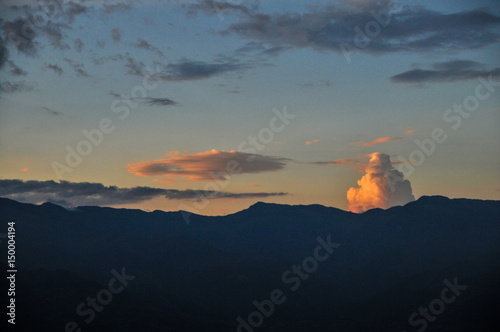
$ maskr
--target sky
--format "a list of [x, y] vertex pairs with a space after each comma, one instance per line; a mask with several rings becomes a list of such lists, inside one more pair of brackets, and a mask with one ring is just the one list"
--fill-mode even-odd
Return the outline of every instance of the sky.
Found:
[[221, 215], [237, 212], [259, 201], [287, 204], [320, 204], [357, 212], [403, 204], [426, 195], [500, 200], [499, 110], [500, 92], [500, 6], [498, 1], [288, 1], [194, 1], [67, 1], [4, 1], [0, 2], [0, 196], [33, 203], [49, 201], [65, 206], [94, 205], [168, 211], [185, 210], [204, 215]]

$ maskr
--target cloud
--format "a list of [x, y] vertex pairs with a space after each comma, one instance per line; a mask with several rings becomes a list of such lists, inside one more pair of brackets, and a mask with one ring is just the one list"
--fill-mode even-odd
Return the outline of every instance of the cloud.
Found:
[[500, 68], [486, 69], [484, 65], [475, 61], [465, 60], [454, 60], [451, 61], [436, 63], [431, 66], [432, 69], [413, 69], [394, 76], [390, 78], [393, 83], [416, 83], [453, 82], [476, 79], [480, 76], [485, 77], [487, 76], [496, 77], [500, 76]]
[[7, 63], [10, 69], [9, 71], [12, 75], [17, 76], [26, 76], [27, 74], [27, 72], [23, 70], [14, 63], [13, 61], [9, 60], [8, 59]]
[[0, 196], [31, 203], [40, 203], [48, 201], [63, 203], [67, 207], [73, 207], [81, 205], [114, 205], [138, 203], [155, 198], [160, 197], [172, 200], [180, 200], [184, 199], [193, 200], [199, 200], [205, 198], [219, 199], [228, 198], [235, 199], [258, 198], [262, 198], [274, 196], [283, 196], [288, 194], [282, 192], [272, 193], [261, 192], [253, 193], [235, 193], [204, 190], [182, 190], [145, 187], [121, 188], [114, 186], [105, 186], [99, 183], [60, 181], [62, 182], [48, 181], [38, 181], [34, 180], [26, 181], [15, 179], [2, 179], [0, 182]]
[[112, 37], [113, 41], [118, 42], [121, 40], [121, 35], [120, 31], [116, 28], [113, 28], [111, 31], [111, 39]]
[[[500, 17], [490, 13], [483, 9], [453, 13], [443, 13], [418, 6], [403, 6], [395, 9], [396, 2], [388, 1], [371, 1], [349, 4], [345, 1], [325, 6], [317, 6], [305, 13], [291, 12], [269, 14], [261, 12], [251, 13], [241, 18], [238, 22], [231, 24], [227, 30], [222, 31], [223, 35], [231, 33], [240, 35], [244, 38], [276, 46], [288, 46], [298, 48], [309, 48], [321, 51], [330, 51], [341, 53], [348, 47], [348, 51], [378, 54], [406, 51], [420, 52], [437, 51], [443, 52], [482, 48], [498, 42], [500, 35]], [[371, 12], [389, 14], [379, 20], [389, 22], [383, 25], [379, 34], [372, 38], [361, 36], [354, 28], [359, 27], [363, 31], [368, 22], [376, 22]]]
[[320, 142], [320, 139], [315, 139], [311, 141], [308, 141], [304, 144], [307, 145], [311, 145], [315, 143]]
[[63, 73], [63, 69], [59, 66], [56, 64], [45, 64], [45, 68], [49, 69], [53, 71], [58, 75], [61, 76]]
[[186, 155], [182, 155], [178, 152], [173, 152], [169, 154], [169, 158], [134, 163], [127, 165], [129, 172], [138, 176], [143, 176], [147, 177], [156, 176], [164, 176], [163, 182], [169, 182], [178, 177], [183, 177], [190, 181], [203, 181], [226, 180], [228, 176], [239, 174], [250, 174], [277, 171], [282, 170], [291, 159], [277, 157], [246, 153], [235, 151], [220, 151], [214, 150]]
[[171, 99], [167, 98], [149, 97], [127, 97], [118, 93], [111, 91], [110, 90], [110, 95], [114, 96], [112, 97], [128, 100], [139, 102], [150, 106], [177, 106], [180, 104], [175, 101]]
[[81, 39], [79, 38], [78, 38], [74, 40], [74, 49], [78, 52], [80, 53], [83, 49], [84, 45]]
[[6, 38], [13, 47], [19, 52], [32, 57], [36, 56], [38, 53], [38, 48], [39, 44], [35, 40], [37, 33], [35, 30], [28, 25], [26, 25], [26, 22], [29, 22], [29, 18], [23, 18], [19, 17], [11, 21], [7, 21], [2, 25], [2, 29]]
[[220, 15], [226, 12], [232, 12], [245, 14], [247, 15], [257, 8], [258, 2], [257, 0], [250, 8], [240, 4], [231, 3], [226, 1], [204, 0], [198, 1], [200, 2], [189, 4], [182, 4], [182, 7], [186, 10], [188, 17], [196, 16], [198, 13], [200, 11], [207, 15]]
[[156, 52], [160, 57], [162, 57], [164, 56], [163, 52], [156, 47], [150, 44], [150, 43], [143, 39], [138, 39], [137, 43], [133, 44], [131, 44], [135, 47], [139, 48]]
[[177, 63], [164, 65], [163, 70], [156, 74], [161, 80], [172, 81], [187, 81], [205, 79], [225, 73], [249, 68], [249, 65], [239, 63], [231, 61], [208, 62], [200, 61], [183, 60]]
[[5, 43], [4, 39], [0, 37], [0, 69], [2, 69], [7, 61], [8, 61], [9, 53]]
[[379, 208], [386, 209], [393, 206], [402, 205], [415, 200], [412, 191], [411, 185], [409, 181], [404, 179], [404, 175], [392, 166], [389, 155], [377, 152], [372, 154], [369, 162], [365, 170], [365, 174], [357, 183], [359, 188], [352, 187], [347, 191], [348, 207], [349, 211], [361, 213], [374, 208]]
[[130, 11], [131, 7], [131, 4], [126, 2], [114, 2], [116, 3], [108, 4], [104, 4], [103, 9], [106, 15], [107, 14], [111, 14], [120, 11]]
[[416, 133], [420, 131], [418, 130], [410, 130], [412, 129], [408, 130], [404, 133], [407, 135], [411, 135]]
[[83, 77], [90, 77], [90, 76], [86, 71], [84, 68], [84, 65], [73, 60], [65, 57], [63, 60], [68, 63], [78, 76]]
[[11, 93], [22, 92], [26, 92], [33, 91], [34, 87], [23, 80], [22, 81], [12, 82], [7, 81], [3, 82], [0, 82], [0, 92]]
[[43, 110], [52, 115], [56, 116], [65, 115], [64, 113], [57, 111], [54, 110], [50, 108], [46, 107], [42, 107]]
[[390, 141], [396, 140], [403, 139], [403, 137], [383, 137], [381, 138], [377, 138], [373, 140], [370, 142], [355, 142], [351, 143], [351, 145], [360, 146], [368, 146], [368, 147], [383, 143]]

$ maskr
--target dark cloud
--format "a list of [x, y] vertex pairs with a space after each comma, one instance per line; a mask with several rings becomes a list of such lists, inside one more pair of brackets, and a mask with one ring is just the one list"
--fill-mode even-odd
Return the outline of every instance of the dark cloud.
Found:
[[500, 68], [488, 69], [484, 68], [487, 66], [477, 62], [468, 60], [453, 60], [455, 61], [450, 61], [433, 64], [430, 69], [413, 69], [391, 77], [391, 81], [395, 83], [413, 83], [417, 84], [439, 82], [452, 82], [476, 79], [481, 76], [484, 77], [488, 76], [495, 77], [500, 76]]
[[63, 73], [63, 69], [59, 66], [56, 64], [45, 64], [45, 68], [49, 69], [53, 71], [58, 75], [61, 76]]
[[113, 28], [111, 31], [111, 39], [112, 37], [113, 41], [118, 42], [121, 40], [121, 35], [120, 31], [116, 28]]
[[188, 17], [195, 16], [201, 11], [205, 14], [210, 15], [221, 15], [226, 12], [234, 12], [243, 14], [248, 15], [258, 8], [258, 1], [254, 1], [254, 3], [249, 7], [242, 4], [235, 4], [230, 2], [224, 1], [204, 0], [198, 1], [200, 2], [189, 4], [183, 4], [182, 7], [186, 10]]
[[129, 11], [131, 8], [131, 4], [127, 2], [115, 2], [117, 3], [108, 4], [104, 4], [103, 9], [106, 15], [107, 14], [111, 14], [118, 11]]
[[98, 183], [78, 182], [80, 183], [64, 181], [59, 182], [51, 181], [35, 181], [37, 180], [26, 181], [15, 179], [5, 179], [0, 181], [0, 196], [22, 201], [33, 203], [40, 203], [48, 201], [57, 202], [66, 202], [66, 207], [72, 207], [84, 205], [114, 205], [138, 203], [158, 197], [163, 197], [167, 199], [176, 200], [186, 199], [193, 200], [198, 200], [204, 198], [220, 199], [225, 198], [239, 199], [248, 198], [258, 198], [288, 195], [285, 193], [267, 193], [263, 192], [253, 193], [237, 193], [197, 190], [182, 190], [145, 187], [121, 188], [114, 186], [108, 186]]
[[225, 73], [249, 68], [249, 65], [243, 64], [237, 62], [229, 61], [209, 62], [185, 60], [174, 64], [169, 64], [163, 67], [163, 70], [157, 74], [160, 79], [168, 81], [184, 81], [205, 79]]
[[7, 81], [3, 82], [0, 82], [0, 92], [10, 93], [21, 92], [26, 92], [33, 91], [34, 87], [23, 80], [24, 81], [11, 82]]
[[145, 76], [144, 71], [146, 67], [144, 63], [141, 61], [136, 60], [133, 58], [127, 53], [126, 55], [125, 62], [125, 66], [127, 70], [127, 73], [134, 76]]
[[90, 77], [90, 76], [86, 71], [83, 64], [75, 61], [68, 58], [63, 58], [64, 61], [68, 63], [78, 76], [83, 77]]
[[[245, 38], [275, 46], [287, 46], [299, 48], [312, 48], [318, 50], [328, 50], [341, 53], [349, 46], [348, 50], [377, 54], [400, 51], [445, 51], [481, 48], [497, 42], [500, 38], [500, 17], [490, 13], [483, 9], [447, 14], [431, 10], [418, 6], [407, 6], [393, 10], [393, 4], [389, 1], [377, 2], [373, 1], [357, 2], [352, 6], [339, 4], [316, 8], [306, 13], [287, 12], [270, 14], [260, 13], [248, 14], [221, 34], [234, 33]], [[379, 26], [381, 31], [371, 38], [365, 35], [368, 40], [364, 42], [354, 28], [358, 27], [363, 32], [368, 22], [376, 22], [371, 12], [380, 13], [382, 10], [389, 14], [390, 21], [387, 25], [383, 16], [380, 20], [384, 26]]]
[[38, 34], [34, 27], [28, 23], [29, 21], [28, 19], [19, 17], [12, 21], [8, 21], [2, 24], [2, 29], [6, 39], [9, 43], [12, 46], [19, 52], [32, 57], [38, 54], [37, 50], [39, 45], [35, 40], [35, 38]]
[[139, 39], [136, 44], [131, 44], [135, 47], [139, 48], [156, 52], [160, 57], [162, 57], [164, 56], [163, 52], [156, 47], [150, 44], [150, 43], [143, 39]]
[[89, 8], [79, 3], [69, 1], [71, 2], [64, 3], [63, 8], [64, 6], [64, 12], [68, 20], [68, 21], [72, 22], [75, 18], [77, 16], [88, 12]]
[[178, 103], [170, 99], [166, 98], [161, 98], [145, 97], [147, 98], [142, 98], [145, 102], [147, 104], [151, 106], [173, 106], [178, 105]]
[[9, 67], [9, 71], [12, 75], [17, 76], [26, 76], [27, 74], [27, 72], [23, 70], [14, 63], [13, 61], [9, 60], [8, 59], [7, 63]]
[[47, 112], [52, 115], [57, 116], [65, 115], [64, 113], [57, 111], [54, 110], [50, 108], [46, 107], [42, 107], [42, 111], [43, 110]]
[[112, 97], [129, 100], [136, 102], [138, 102], [151, 106], [178, 106], [179, 104], [175, 101], [171, 99], [167, 98], [147, 97], [136, 97], [134, 98], [125, 96], [115, 92], [111, 91], [109, 93]]
[[6, 47], [4, 39], [0, 37], [0, 71], [4, 66], [5, 64], [8, 60], [9, 55], [7, 47]]
[[83, 49], [84, 45], [81, 39], [79, 38], [78, 38], [74, 40], [74, 49], [78, 52], [80, 53]]

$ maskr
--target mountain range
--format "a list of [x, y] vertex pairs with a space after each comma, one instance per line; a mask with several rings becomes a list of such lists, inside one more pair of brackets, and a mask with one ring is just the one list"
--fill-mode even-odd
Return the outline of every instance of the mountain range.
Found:
[[[145, 211], [89, 206], [66, 209], [50, 202], [35, 206], [0, 197], [1, 233], [7, 231], [7, 222], [15, 220], [17, 277], [16, 292], [18, 329], [44, 331], [419, 331], [494, 331], [500, 324], [498, 298], [500, 294], [500, 202], [465, 199], [450, 199], [440, 196], [424, 196], [414, 202], [385, 210], [377, 209], [358, 214], [319, 205], [281, 205], [258, 202], [245, 210], [228, 216], [211, 217], [179, 212]], [[91, 315], [87, 299], [98, 295], [104, 304]], [[116, 275], [126, 276], [120, 292], [113, 293], [112, 299], [105, 298], [121, 279]], [[2, 240], [1, 266], [7, 271], [7, 244]], [[2, 294], [9, 286], [5, 277], [2, 281]], [[77, 309], [82, 302], [86, 311]]]

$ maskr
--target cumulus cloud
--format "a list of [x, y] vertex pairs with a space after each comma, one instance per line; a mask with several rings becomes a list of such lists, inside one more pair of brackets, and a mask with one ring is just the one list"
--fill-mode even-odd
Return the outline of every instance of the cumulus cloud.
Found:
[[272, 156], [245, 153], [236, 151], [220, 151], [214, 150], [186, 155], [182, 155], [178, 152], [173, 152], [168, 155], [168, 158], [134, 163], [128, 165], [128, 171], [138, 176], [143, 176], [147, 177], [156, 176], [164, 176], [163, 182], [169, 182], [178, 177], [183, 177], [190, 181], [203, 181], [226, 180], [228, 176], [236, 174], [245, 174], [277, 171], [282, 170], [291, 159]]
[[108, 186], [98, 183], [60, 181], [62, 182], [48, 181], [38, 181], [34, 180], [26, 181], [15, 179], [2, 179], [0, 182], [0, 196], [24, 202], [35, 203], [42, 203], [48, 201], [61, 203], [67, 207], [72, 207], [84, 205], [114, 205], [138, 203], [158, 197], [162, 197], [172, 200], [180, 200], [184, 199], [193, 200], [199, 200], [205, 198], [219, 199], [226, 198], [234, 199], [257, 198], [263, 198], [273, 196], [283, 196], [288, 194], [282, 192], [272, 193], [261, 192], [253, 193], [235, 193], [205, 190], [181, 190], [144, 187], [121, 188], [114, 186]]
[[347, 191], [348, 207], [349, 211], [361, 213], [374, 208], [379, 208], [386, 209], [393, 206], [402, 205], [415, 200], [412, 191], [411, 185], [409, 181], [404, 179], [404, 174], [393, 168], [390, 158], [387, 154], [377, 152], [372, 154], [363, 176], [357, 183], [359, 188], [352, 187]]
[[391, 77], [391, 81], [395, 83], [413, 83], [418, 84], [422, 83], [445, 82], [455, 82], [476, 79], [481, 76], [484, 77], [488, 76], [495, 77], [500, 77], [500, 68], [486, 69], [485, 65], [475, 61], [467, 60], [454, 60], [452, 61], [442, 62], [433, 64], [430, 69], [413, 69]]
[[379, 144], [384, 143], [390, 141], [396, 140], [403, 139], [403, 137], [383, 137], [381, 138], [377, 138], [369, 142], [355, 142], [351, 143], [351, 145], [360, 146], [366, 146], [370, 147]]

